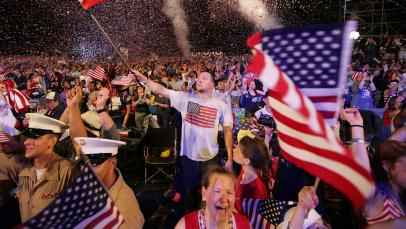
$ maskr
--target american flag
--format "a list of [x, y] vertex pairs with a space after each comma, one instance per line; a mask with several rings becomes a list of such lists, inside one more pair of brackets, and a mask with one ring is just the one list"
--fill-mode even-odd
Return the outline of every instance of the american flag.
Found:
[[320, 178], [345, 194], [352, 202], [356, 208], [361, 207], [366, 199], [374, 193], [375, 188], [368, 163], [360, 158], [355, 158], [346, 146], [339, 142], [326, 120], [335, 120], [337, 106], [337, 97], [341, 93], [352, 48], [352, 43], [349, 38], [349, 33], [356, 29], [356, 22], [348, 22], [343, 24], [332, 25], [306, 26], [299, 28], [285, 28], [266, 31], [252, 36], [246, 43], [255, 51], [249, 70], [257, 75], [270, 92], [269, 100], [277, 127], [279, 144], [284, 157], [299, 167]]
[[204, 128], [214, 128], [215, 122], [217, 115], [217, 109], [206, 106], [201, 105], [197, 103], [191, 102], [189, 102], [187, 107], [187, 111], [185, 121], [192, 124], [193, 125]]
[[363, 74], [363, 72], [354, 72], [352, 76], [352, 79], [353, 81], [359, 78], [362, 78]]
[[86, 165], [78, 178], [60, 194], [58, 196], [52, 203], [39, 214], [22, 225], [23, 228], [41, 228], [45, 229], [50, 228], [107, 228], [118, 228], [125, 220], [106, 191], [90, 167]]
[[0, 143], [5, 143], [10, 141], [10, 139], [4, 132], [0, 131]]
[[82, 5], [85, 10], [87, 10], [97, 4], [102, 2], [103, 1], [105, 0], [79, 0], [79, 1]]
[[17, 89], [9, 89], [9, 91], [7, 95], [5, 96], [7, 100], [7, 101], [10, 105], [15, 111], [17, 113], [23, 113], [27, 111], [27, 110], [30, 106], [30, 104], [27, 97], [20, 91]]
[[244, 214], [248, 219], [253, 229], [267, 229], [274, 228], [283, 221], [284, 214], [292, 207], [296, 205], [293, 201], [270, 200], [248, 199], [243, 199], [242, 203], [243, 207]]
[[105, 77], [105, 71], [101, 66], [97, 66], [95, 70], [90, 69], [87, 74], [87, 76], [88, 76], [97, 80], [102, 81]]
[[133, 80], [135, 79], [134, 75], [130, 74], [128, 76], [124, 76], [116, 77], [113, 81], [112, 79], [111, 84], [116, 85], [122, 85], [126, 86], [130, 85]]
[[6, 80], [5, 75], [6, 74], [0, 74], [0, 81], [5, 81]]

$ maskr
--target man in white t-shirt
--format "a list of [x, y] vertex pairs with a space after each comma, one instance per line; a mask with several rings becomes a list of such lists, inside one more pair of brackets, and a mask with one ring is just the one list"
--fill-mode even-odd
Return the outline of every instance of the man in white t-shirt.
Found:
[[232, 133], [232, 116], [231, 109], [221, 100], [213, 96], [212, 93], [214, 86], [214, 81], [212, 75], [207, 72], [201, 72], [198, 76], [196, 83], [196, 94], [184, 92], [179, 92], [167, 89], [161, 85], [149, 80], [143, 75], [135, 70], [136, 77], [154, 92], [170, 99], [171, 106], [177, 109], [182, 115], [182, 134], [180, 155], [180, 159], [177, 170], [178, 171], [175, 183], [176, 191], [180, 193], [183, 199], [187, 198], [192, 190], [200, 187], [201, 177], [208, 164], [219, 164], [219, 159], [218, 152], [219, 146], [217, 141], [219, 126], [223, 126], [225, 142], [227, 151], [227, 160], [225, 164], [225, 168], [232, 169], [232, 146], [233, 142]]

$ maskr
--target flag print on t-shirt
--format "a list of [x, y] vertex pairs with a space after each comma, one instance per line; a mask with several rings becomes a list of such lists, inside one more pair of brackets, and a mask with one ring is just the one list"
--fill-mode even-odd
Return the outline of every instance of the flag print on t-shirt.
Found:
[[197, 103], [191, 102], [189, 102], [187, 108], [186, 116], [185, 121], [193, 125], [198, 126], [204, 128], [214, 128], [215, 123], [217, 114], [217, 109], [201, 105]]

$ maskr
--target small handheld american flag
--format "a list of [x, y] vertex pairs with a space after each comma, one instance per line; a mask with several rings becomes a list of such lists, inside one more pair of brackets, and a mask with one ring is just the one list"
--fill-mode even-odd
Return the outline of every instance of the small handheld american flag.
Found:
[[39, 214], [25, 223], [21, 228], [40, 228], [44, 229], [57, 228], [118, 228], [124, 221], [124, 219], [107, 192], [90, 167], [86, 165], [83, 170], [80, 176], [69, 186], [50, 204]]
[[92, 69], [88, 71], [87, 76], [88, 76], [97, 80], [102, 81], [105, 77], [105, 71], [101, 66], [97, 66], [95, 70], [92, 70]]
[[296, 203], [292, 201], [270, 200], [248, 199], [243, 199], [242, 203], [243, 207], [244, 215], [249, 219], [250, 223], [254, 229], [263, 229], [274, 228], [283, 221], [284, 214], [292, 207], [296, 205]]

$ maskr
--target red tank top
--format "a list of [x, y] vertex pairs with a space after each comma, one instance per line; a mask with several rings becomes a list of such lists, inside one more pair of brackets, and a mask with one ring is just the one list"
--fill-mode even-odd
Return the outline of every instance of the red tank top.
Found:
[[[192, 212], [184, 216], [185, 218], [185, 228], [188, 229], [199, 229], [198, 214], [199, 210]], [[250, 224], [247, 218], [244, 217], [244, 216], [237, 213], [233, 213], [234, 218], [236, 223], [237, 229], [245, 229], [250, 228]]]

